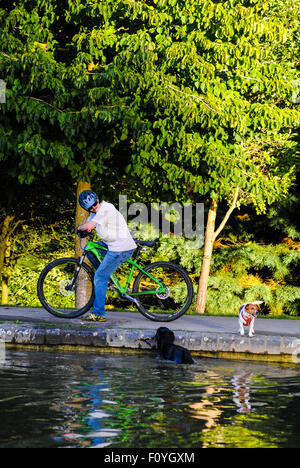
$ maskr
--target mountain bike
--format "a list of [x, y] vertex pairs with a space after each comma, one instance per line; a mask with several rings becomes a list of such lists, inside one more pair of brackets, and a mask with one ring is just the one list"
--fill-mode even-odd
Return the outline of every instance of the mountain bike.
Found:
[[[188, 273], [180, 266], [172, 262], [164, 261], [158, 261], [142, 267], [138, 261], [141, 250], [147, 248], [155, 246], [156, 241], [143, 241], [135, 239], [137, 246], [132, 257], [125, 262], [129, 264], [129, 273], [122, 285], [114, 272], [111, 277], [107, 288], [117, 292], [119, 298], [135, 304], [139, 312], [152, 321], [165, 322], [173, 321], [184, 315], [191, 305], [193, 297], [193, 285]], [[37, 295], [44, 308], [54, 316], [62, 318], [75, 318], [84, 314], [92, 307], [94, 300], [94, 285], [93, 281], [94, 271], [84, 260], [87, 252], [92, 252], [101, 263], [103, 259], [106, 248], [93, 241], [94, 235], [88, 233], [89, 239], [80, 258], [62, 258], [54, 260], [45, 267], [39, 277], [37, 285]], [[86, 298], [83, 303], [78, 290], [84, 285]], [[138, 273], [134, 278], [134, 272]]]

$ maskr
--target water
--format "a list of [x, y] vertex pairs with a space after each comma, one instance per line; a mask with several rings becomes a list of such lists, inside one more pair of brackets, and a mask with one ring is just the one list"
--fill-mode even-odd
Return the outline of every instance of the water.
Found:
[[238, 447], [300, 447], [300, 366], [293, 366], [214, 359], [200, 359], [192, 367], [159, 362], [152, 355], [112, 354], [103, 355], [88, 353], [72, 354], [38, 351], [7, 350], [5, 364], [0, 366], [0, 447], [50, 447], [165, 448]]

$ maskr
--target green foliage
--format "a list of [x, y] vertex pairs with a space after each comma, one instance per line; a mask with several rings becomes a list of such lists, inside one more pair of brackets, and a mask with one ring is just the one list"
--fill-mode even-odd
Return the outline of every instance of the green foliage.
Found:
[[295, 11], [299, 6], [296, 1], [290, 1], [287, 8], [279, 11], [281, 2], [275, 1], [267, 4], [263, 1], [248, 2], [236, 1], [217, 2], [208, 0], [198, 5], [193, 1], [155, 1], [154, 6], [148, 2], [132, 2], [131, 17], [140, 21], [137, 30], [124, 33], [122, 41], [123, 55], [116, 58], [122, 84], [136, 90], [132, 105], [144, 118], [145, 128], [132, 143], [133, 159], [127, 171], [135, 171], [149, 190], [162, 188], [171, 197], [186, 199], [190, 193], [203, 195], [208, 193], [213, 199], [230, 201], [235, 187], [240, 187], [239, 204], [253, 203], [258, 212], [265, 212], [267, 205], [286, 195], [293, 178], [295, 165], [299, 163], [293, 133], [299, 123], [299, 113], [292, 102], [293, 84], [297, 76], [296, 59], [299, 46], [297, 39], [298, 22], [295, 18]]
[[278, 281], [283, 280], [288, 276], [292, 274], [293, 269], [297, 268], [300, 258], [299, 253], [295, 250], [290, 250], [285, 244], [273, 245], [261, 245], [253, 243], [249, 243], [249, 245], [242, 246], [238, 248], [238, 255], [237, 253], [237, 249], [233, 247], [220, 249], [222, 250], [218, 253], [213, 261], [213, 268], [217, 270], [222, 269], [226, 264], [229, 268], [233, 275], [240, 276], [246, 271], [250, 271], [255, 273], [259, 271], [266, 271], [266, 274]]
[[[105, 68], [107, 48], [116, 47], [112, 25], [102, 25], [103, 17], [85, 5], [85, 13], [80, 21], [77, 15], [80, 2], [37, 1], [18, 1], [0, 10], [1, 39], [2, 49], [0, 55], [0, 77], [6, 81], [6, 104], [1, 104], [0, 125], [0, 161], [7, 164], [7, 175], [23, 183], [30, 184], [35, 180], [46, 176], [58, 167], [67, 168], [73, 178], [83, 177], [92, 178], [103, 174], [112, 165], [109, 160], [113, 157], [114, 148], [126, 137], [126, 132], [119, 123], [126, 120], [126, 99], [110, 91], [110, 71]], [[86, 51], [85, 36], [90, 49]], [[98, 33], [94, 28], [98, 25]]]
[[[216, 249], [213, 257], [207, 297], [206, 309], [207, 313], [219, 315], [236, 314], [241, 304], [249, 301], [264, 300], [263, 313], [275, 315], [300, 315], [300, 296], [299, 279], [300, 251], [283, 244], [273, 245], [264, 245], [251, 242], [246, 245], [238, 245]], [[171, 238], [160, 239], [159, 246], [155, 253], [151, 252], [145, 258], [150, 261], [163, 260], [178, 262], [187, 269], [194, 283], [194, 290], [196, 294], [201, 265], [201, 251], [187, 248], [186, 240], [182, 238], [170, 237]], [[194, 312], [192, 307], [190, 313]]]
[[300, 261], [300, 252], [284, 244], [272, 245], [262, 245], [254, 243], [248, 243], [251, 245], [224, 248], [217, 250], [214, 256], [211, 275], [209, 281], [209, 286], [207, 310], [213, 313], [217, 310], [221, 313], [234, 313], [242, 302], [257, 300], [263, 300], [265, 304], [263, 309], [265, 313], [295, 315], [299, 315], [300, 311], [299, 267]]
[[0, 73], [7, 85], [7, 102], [2, 106], [0, 159], [9, 161], [9, 174], [27, 183], [52, 171], [55, 166], [67, 167], [74, 178], [100, 176], [119, 162], [118, 149], [127, 146], [128, 173], [136, 174], [151, 194], [187, 199], [187, 189], [196, 194], [210, 193], [212, 198], [230, 201], [234, 187], [240, 186], [240, 203], [254, 203], [258, 211], [265, 211], [267, 205], [285, 195], [293, 179], [296, 162], [293, 132], [299, 123], [299, 115], [292, 100], [294, 82], [297, 78], [296, 58], [299, 53], [297, 38], [299, 3], [295, 0], [289, 0], [282, 9], [282, 1], [205, 1], [198, 4], [191, 0], [148, 0], [143, 2], [124, 0], [63, 1], [25, 0], [0, 9], [1, 45]]
[[9, 304], [21, 306], [40, 306], [36, 292], [37, 281], [40, 273], [46, 264], [60, 256], [74, 256], [74, 235], [70, 229], [70, 225], [64, 220], [60, 220], [49, 224], [43, 219], [34, 218], [31, 222], [22, 223], [20, 228], [14, 234], [11, 240], [10, 251], [11, 249], [10, 262], [9, 287]]

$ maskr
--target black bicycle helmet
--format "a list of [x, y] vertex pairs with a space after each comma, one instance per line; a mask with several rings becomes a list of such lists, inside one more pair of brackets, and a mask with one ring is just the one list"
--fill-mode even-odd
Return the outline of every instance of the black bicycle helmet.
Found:
[[97, 194], [93, 191], [89, 190], [85, 190], [79, 194], [79, 203], [81, 207], [87, 211], [97, 202], [98, 198]]

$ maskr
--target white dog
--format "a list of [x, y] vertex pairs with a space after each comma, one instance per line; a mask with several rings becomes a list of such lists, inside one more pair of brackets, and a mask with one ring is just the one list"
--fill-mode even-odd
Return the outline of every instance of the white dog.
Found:
[[254, 326], [255, 318], [257, 317], [257, 313], [258, 305], [263, 303], [263, 301], [254, 301], [256, 302], [247, 303], [243, 303], [239, 310], [239, 332], [243, 337], [244, 333], [244, 326], [249, 326], [249, 337], [252, 337], [254, 334]]

